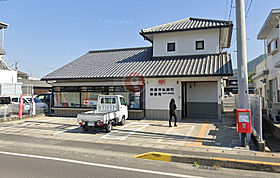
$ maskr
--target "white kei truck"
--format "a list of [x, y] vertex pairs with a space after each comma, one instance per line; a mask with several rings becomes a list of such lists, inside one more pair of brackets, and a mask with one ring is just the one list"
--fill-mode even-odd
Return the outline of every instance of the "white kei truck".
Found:
[[89, 130], [89, 128], [106, 129], [104, 130], [108, 133], [112, 130], [112, 126], [114, 126], [118, 124], [120, 125], [124, 125], [126, 120], [128, 117], [128, 110], [127, 105], [123, 96], [119, 95], [100, 95], [99, 97], [98, 95], [97, 105], [97, 109], [93, 111], [89, 111], [81, 113], [77, 115], [77, 120], [79, 124], [85, 132]]

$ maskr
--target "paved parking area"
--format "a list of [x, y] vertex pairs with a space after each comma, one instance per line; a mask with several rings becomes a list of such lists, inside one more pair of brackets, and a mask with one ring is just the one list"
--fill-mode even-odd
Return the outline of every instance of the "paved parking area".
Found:
[[210, 119], [187, 119], [186, 121], [178, 123], [178, 127], [168, 127], [168, 121], [132, 120], [128, 120], [124, 126], [115, 126], [111, 133], [107, 133], [95, 130], [91, 130], [88, 132], [83, 132], [79, 126], [75, 118], [57, 117], [49, 117], [43, 116], [40, 117], [14, 121], [0, 124], [0, 133], [11, 134], [16, 134], [34, 137], [45, 138], [50, 138], [66, 140], [105, 143], [121, 144], [125, 145], [161, 148], [170, 148], [199, 147], [207, 148], [211, 147], [231, 149], [237, 146], [233, 144], [238, 138], [236, 131], [230, 123], [226, 124], [215, 122]]

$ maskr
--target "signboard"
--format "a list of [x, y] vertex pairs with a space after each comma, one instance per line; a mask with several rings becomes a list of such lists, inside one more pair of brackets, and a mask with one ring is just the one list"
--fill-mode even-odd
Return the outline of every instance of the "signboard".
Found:
[[160, 88], [155, 87], [157, 88], [150, 88], [150, 96], [171, 96], [175, 94], [175, 89], [173, 88], [158, 87]]

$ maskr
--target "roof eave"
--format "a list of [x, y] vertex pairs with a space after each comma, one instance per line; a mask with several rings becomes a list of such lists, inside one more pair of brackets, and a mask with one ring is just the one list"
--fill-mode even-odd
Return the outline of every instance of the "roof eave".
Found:
[[232, 37], [233, 25], [233, 24], [229, 27], [229, 31], [228, 38], [229, 40], [228, 41], [227, 48], [230, 48], [231, 44]]
[[[233, 76], [233, 73], [230, 73], [226, 74], [215, 74], [199, 75], [165, 75], [149, 76], [144, 76], [144, 78], [172, 78], [176, 77], [180, 78], [185, 77], [224, 77]], [[96, 77], [82, 78], [74, 77], [72, 78], [43, 78], [40, 80], [44, 81], [57, 80], [55, 81], [64, 80], [79, 80], [90, 79], [88, 80], [97, 79], [123, 79], [126, 77]]]
[[266, 29], [269, 23], [272, 19], [271, 19], [273, 15], [277, 15], [278, 13], [280, 16], [280, 9], [272, 9], [269, 15], [265, 21], [262, 27], [257, 36], [257, 39], [260, 40], [266, 39], [267, 34], [266, 36], [265, 31], [268, 29]]
[[143, 33], [142, 29], [140, 33], [139, 33], [144, 39], [149, 41], [149, 42], [153, 43], [153, 40], [148, 38], [145, 34], [146, 33]]
[[142, 36], [147, 34], [162, 33], [178, 32], [185, 31], [189, 31], [202, 30], [206, 29], [225, 28], [232, 27], [233, 25], [234, 24], [231, 24], [227, 25], [221, 25], [223, 26], [219, 25], [221, 26], [207, 27], [196, 28], [190, 29], [185, 29], [169, 30], [164, 31], [148, 32], [144, 32], [142, 29], [140, 33]]

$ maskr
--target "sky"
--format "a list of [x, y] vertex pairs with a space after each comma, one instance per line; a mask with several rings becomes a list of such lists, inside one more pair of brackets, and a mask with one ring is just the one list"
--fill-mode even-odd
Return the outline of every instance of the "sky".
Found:
[[[18, 62], [18, 69], [31, 75], [40, 78], [85, 54], [92, 50], [134, 47], [151, 46], [150, 42], [144, 40], [139, 34], [141, 29], [150, 27], [190, 17], [207, 18], [225, 20], [232, 20], [235, 25], [235, 0], [137, 0], [35, 0], [0, 0], [0, 21], [10, 24], [5, 33], [5, 44], [4, 48], [7, 53], [5, 59], [9, 66], [14, 67], [15, 62]], [[248, 60], [249, 62], [263, 53], [263, 41], [257, 40], [257, 35], [272, 8], [280, 8], [280, 0], [253, 0], [250, 8], [251, 0], [245, 0], [247, 17], [246, 16], [247, 44]], [[232, 54], [233, 68], [236, 68], [236, 42], [234, 42], [228, 52]], [[232, 41], [235, 41], [234, 35]]]

